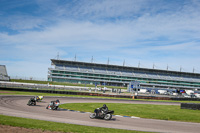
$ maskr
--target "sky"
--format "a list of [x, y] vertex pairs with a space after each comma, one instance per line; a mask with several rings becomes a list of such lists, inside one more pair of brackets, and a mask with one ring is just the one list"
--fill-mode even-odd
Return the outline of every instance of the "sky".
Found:
[[0, 65], [6, 65], [7, 71], [9, 76], [14, 77], [30, 78], [30, 77], [47, 80], [48, 68], [52, 67], [50, 59], [54, 59], [58, 58], [64, 60], [75, 60], [75, 55], [77, 61], [86, 62], [91, 62], [92, 58], [94, 63], [100, 63], [107, 64], [109, 59], [109, 64], [146, 68], [151, 68], [165, 70], [190, 72], [200, 73], [200, 0], [0, 0]]

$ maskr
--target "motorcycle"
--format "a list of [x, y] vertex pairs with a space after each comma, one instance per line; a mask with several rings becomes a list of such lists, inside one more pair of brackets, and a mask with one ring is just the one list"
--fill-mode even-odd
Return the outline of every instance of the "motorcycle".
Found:
[[31, 106], [36, 105], [36, 101], [35, 98], [30, 98], [30, 99], [27, 104], [27, 105]]
[[112, 114], [114, 114], [114, 111], [110, 110], [109, 110], [106, 112], [105, 112], [99, 108], [98, 108], [94, 110], [94, 113], [90, 114], [90, 118], [92, 119], [97, 118], [108, 120], [110, 120], [112, 118]]
[[41, 102], [43, 100], [44, 96], [35, 96], [35, 98], [37, 102]]
[[57, 110], [59, 106], [60, 102], [61, 101], [57, 100], [55, 101], [51, 101], [51, 102], [46, 108], [46, 109]]

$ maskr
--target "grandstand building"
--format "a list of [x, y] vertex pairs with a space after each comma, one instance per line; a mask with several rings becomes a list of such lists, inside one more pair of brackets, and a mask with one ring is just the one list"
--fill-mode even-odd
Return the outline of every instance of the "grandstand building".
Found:
[[52, 66], [49, 70], [48, 79], [49, 81], [66, 82], [82, 84], [108, 85], [113, 86], [126, 86], [132, 81], [139, 81], [142, 88], [153, 88], [174, 89], [181, 89], [200, 90], [200, 74], [198, 73], [181, 72], [177, 71], [163, 70], [143, 68], [124, 66], [104, 64], [93, 63], [73, 61], [53, 59], [51, 59], [51, 62]]
[[7, 73], [6, 66], [4, 65], [0, 65], [0, 81], [9, 81], [10, 79], [10, 78]]

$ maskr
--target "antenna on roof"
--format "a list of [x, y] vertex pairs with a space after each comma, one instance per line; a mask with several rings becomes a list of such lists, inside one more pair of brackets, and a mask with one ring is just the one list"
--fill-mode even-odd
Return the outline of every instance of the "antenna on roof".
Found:
[[153, 70], [155, 66], [155, 65], [153, 62]]
[[182, 66], [180, 66], [180, 73], [182, 70]]
[[75, 53], [74, 61], [76, 61], [76, 55]]
[[93, 57], [92, 55], [91, 63], [93, 63]]
[[107, 63], [109, 66], [109, 56], [108, 59]]
[[195, 68], [193, 66], [193, 74], [195, 72]]
[[125, 61], [124, 59], [123, 66], [125, 66]]
[[59, 60], [59, 51], [57, 54], [57, 60]]
[[168, 63], [167, 65], [167, 71], [169, 68]]
[[139, 60], [138, 67], [139, 69], [140, 67], [140, 62]]

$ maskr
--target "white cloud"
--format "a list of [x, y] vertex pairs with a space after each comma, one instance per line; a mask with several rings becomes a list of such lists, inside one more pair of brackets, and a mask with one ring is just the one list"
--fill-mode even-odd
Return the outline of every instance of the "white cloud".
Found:
[[[10, 74], [14, 75], [17, 74], [25, 75], [30, 71], [34, 72], [28, 75], [36, 73], [39, 71], [46, 71], [50, 63], [50, 58], [54, 58], [59, 51], [61, 58], [66, 59], [73, 58], [75, 54], [82, 61], [89, 61], [92, 55], [94, 56], [97, 62], [107, 62], [108, 57], [110, 57], [110, 62], [122, 64], [124, 59], [126, 60], [128, 65], [137, 66], [139, 61], [141, 61], [144, 67], [152, 67], [154, 62], [160, 69], [166, 69], [167, 64], [177, 71], [181, 64], [185, 69], [189, 71], [194, 67], [198, 69], [199, 64], [197, 63], [200, 58], [199, 52], [200, 48], [199, 44], [200, 40], [199, 36], [200, 34], [200, 12], [198, 7], [199, 3], [198, 2], [194, 4], [186, 2], [184, 6], [177, 7], [177, 9], [174, 9], [174, 5], [169, 3], [164, 7], [160, 6], [162, 2], [156, 5], [150, 1], [123, 1], [107, 1], [98, 2], [94, 1], [81, 1], [63, 4], [53, 3], [46, 5], [46, 1], [39, 1], [38, 3], [41, 7], [38, 11], [47, 11], [40, 16], [13, 15], [1, 23], [1, 24], [19, 32], [15, 34], [9, 34], [9, 31], [0, 32], [0, 63], [5, 62], [9, 60], [14, 63], [8, 63], [8, 68], [12, 69]], [[44, 72], [40, 72], [38, 76], [45, 77], [47, 76]], [[19, 67], [16, 73], [14, 69], [15, 66]], [[11, 20], [12, 16], [15, 19], [14, 24]]]
[[0, 22], [1, 24], [2, 25], [3, 25], [13, 30], [19, 30], [19, 32], [22, 30], [27, 30], [31, 29], [38, 28], [40, 29], [40, 25], [42, 25], [44, 23], [42, 19], [36, 17], [24, 16], [8, 16], [10, 17], [6, 19], [2, 19], [4, 20]]

